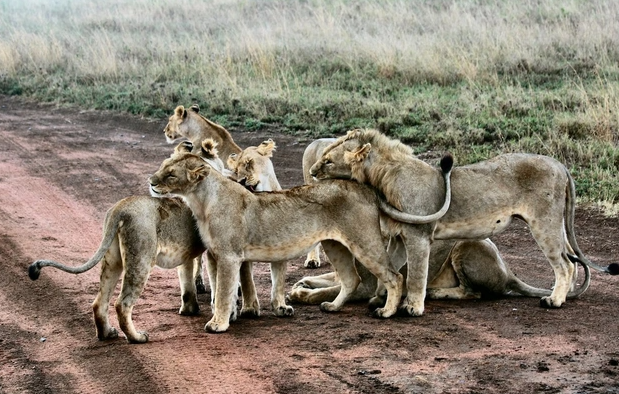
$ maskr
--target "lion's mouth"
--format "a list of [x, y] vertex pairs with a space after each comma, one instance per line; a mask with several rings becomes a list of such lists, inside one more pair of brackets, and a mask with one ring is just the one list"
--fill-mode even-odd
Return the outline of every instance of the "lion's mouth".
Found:
[[253, 193], [256, 191], [256, 186], [258, 185], [252, 185], [247, 183], [247, 179], [245, 178], [242, 179], [238, 182], [243, 186], [249, 191]]
[[163, 195], [164, 194], [158, 191], [157, 191], [153, 185], [151, 185], [150, 188], [150, 192], [151, 196], [155, 197], [159, 197]]

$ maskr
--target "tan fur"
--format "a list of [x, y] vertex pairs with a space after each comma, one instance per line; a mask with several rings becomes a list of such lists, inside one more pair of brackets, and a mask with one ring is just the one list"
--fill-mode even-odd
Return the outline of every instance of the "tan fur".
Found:
[[[188, 110], [182, 105], [176, 107], [174, 113], [170, 116], [167, 124], [164, 129], [165, 136], [168, 143], [173, 143], [179, 139], [185, 138], [191, 142], [198, 150], [202, 141], [208, 138], [214, 140], [218, 147], [220, 157], [227, 159], [230, 154], [239, 154], [242, 150], [233, 140], [229, 132], [223, 127], [209, 120], [200, 114], [198, 105], [192, 105]], [[199, 153], [195, 149], [193, 153]]]
[[[480, 298], [483, 294], [494, 295], [521, 295], [531, 297], [549, 296], [552, 290], [535, 288], [523, 282], [515, 276], [501, 257], [495, 245], [488, 239], [483, 240], [460, 241], [452, 240], [438, 240], [433, 242], [430, 253], [426, 299], [465, 299]], [[339, 276], [334, 272], [312, 277], [305, 277], [293, 285], [288, 297], [291, 302], [309, 304], [316, 304], [334, 299], [339, 291]], [[360, 301], [372, 298], [371, 306], [375, 307], [384, 301], [375, 277], [362, 266], [355, 264], [361, 282], [356, 291], [351, 295], [350, 300]], [[406, 253], [401, 240], [395, 239], [389, 250], [391, 263], [397, 268], [402, 266], [401, 273], [406, 276]], [[585, 279], [578, 291], [568, 296], [576, 297], [588, 288], [591, 279], [587, 270]], [[326, 250], [326, 255], [330, 257], [330, 251]]]
[[196, 224], [191, 212], [179, 198], [157, 198], [146, 196], [132, 196], [119, 201], [108, 211], [104, 224], [103, 239], [99, 248], [89, 262], [80, 267], [69, 267], [52, 261], [40, 260], [33, 263], [30, 272], [49, 265], [67, 272], [78, 273], [84, 272], [102, 261], [99, 291], [92, 305], [97, 337], [101, 340], [112, 339], [118, 336], [118, 331], [109, 324], [108, 307], [119, 277], [123, 277], [120, 293], [115, 303], [119, 324], [129, 343], [144, 343], [148, 341], [148, 334], [135, 328], [131, 317], [133, 308], [145, 285], [152, 268], [156, 265], [162, 268], [177, 268], [180, 282], [182, 304], [178, 313], [188, 315], [198, 314], [199, 310], [195, 285], [193, 277], [194, 259], [202, 255], [205, 249], [198, 234], [194, 230]]
[[[151, 192], [159, 194], [173, 193], [182, 196], [191, 208], [198, 223], [200, 235], [218, 261], [217, 276], [217, 288], [213, 318], [204, 326], [207, 331], [218, 332], [227, 331], [240, 264], [244, 261], [260, 261], [271, 262], [286, 261], [305, 253], [323, 239], [334, 244], [334, 248], [348, 249], [371, 272], [383, 282], [387, 290], [387, 301], [385, 307], [375, 310], [375, 316], [388, 317], [396, 313], [402, 289], [402, 276], [390, 266], [380, 228], [380, 213], [375, 192], [369, 188], [354, 182], [335, 181], [300, 187], [278, 192], [252, 194], [240, 185], [223, 177], [195, 155], [187, 154], [165, 160], [158, 171], [150, 178]], [[332, 303], [321, 304], [322, 309], [328, 311], [339, 310], [360, 282], [355, 272], [344, 274], [340, 293]], [[354, 265], [348, 262], [340, 267], [332, 261], [337, 272], [354, 271]]]
[[[423, 226], [394, 223], [394, 231], [399, 229], [407, 249], [408, 259], [407, 297], [404, 305], [411, 316], [423, 313], [423, 301], [427, 280], [427, 268], [430, 241], [434, 239], [483, 239], [504, 230], [515, 216], [523, 219], [529, 226], [534, 237], [544, 252], [555, 272], [555, 286], [551, 295], [541, 299], [544, 307], [560, 307], [565, 300], [571, 285], [575, 279], [575, 268], [566, 255], [574, 253], [589, 266], [593, 266], [581, 253], [576, 242], [573, 229], [574, 206], [575, 202], [573, 180], [565, 167], [554, 159], [540, 155], [506, 154], [484, 162], [456, 168], [452, 171], [452, 200], [448, 213], [433, 226]], [[390, 204], [403, 211], [416, 214], [430, 211], [441, 203], [443, 188], [436, 174], [424, 163], [413, 157], [411, 149], [398, 141], [392, 140], [374, 130], [353, 130], [327, 148], [322, 157], [311, 169], [311, 174], [321, 179], [336, 178], [352, 179], [373, 185], [384, 195]]]
[[[93, 305], [93, 311], [97, 335], [100, 340], [111, 339], [118, 337], [117, 330], [110, 325], [108, 315], [108, 307], [118, 280], [122, 275], [123, 279], [120, 293], [115, 305], [120, 327], [130, 343], [144, 343], [148, 341], [148, 333], [135, 330], [132, 320], [132, 311], [154, 265], [164, 268], [177, 268], [180, 282], [182, 303], [179, 313], [185, 315], [193, 315], [199, 312], [196, 287], [194, 280], [194, 262], [199, 260], [205, 249], [196, 230], [197, 226], [190, 209], [178, 198], [157, 198], [146, 196], [132, 196], [117, 202], [108, 212], [104, 223], [103, 240], [92, 258], [85, 264], [79, 267], [72, 267], [48, 260], [38, 260], [31, 265], [29, 272], [32, 279], [37, 279], [42, 267], [49, 266], [73, 273], [82, 273], [92, 268], [102, 260], [100, 289]], [[242, 314], [258, 314], [259, 309], [250, 266], [244, 266], [241, 279], [244, 299]], [[223, 164], [217, 156], [216, 145], [212, 140], [206, 139], [201, 146], [201, 153], [204, 159], [220, 172], [223, 168]], [[175, 149], [173, 157], [192, 150], [193, 146], [181, 142]], [[236, 310], [232, 313], [232, 318], [236, 320]], [[209, 255], [209, 261], [214, 261], [213, 255]]]
[[274, 141], [270, 139], [263, 142], [257, 147], [248, 147], [238, 154], [232, 154], [228, 157], [227, 164], [228, 168], [232, 171], [234, 179], [251, 190], [256, 192], [281, 190], [281, 187], [276, 177], [271, 158], [276, 149], [276, 145]]
[[[251, 146], [246, 148], [238, 154], [231, 154], [228, 159], [227, 163], [232, 175], [231, 179], [234, 179], [249, 190], [253, 192], [259, 192], [280, 191], [281, 187], [276, 177], [271, 159], [276, 148], [275, 142], [271, 139], [263, 142], [258, 146]], [[283, 262], [271, 262], [271, 276], [272, 280], [271, 301], [272, 308], [275, 314], [280, 317], [291, 316], [294, 314], [294, 310], [291, 306], [286, 305], [285, 292], [285, 278], [287, 265], [284, 260]], [[212, 288], [216, 282], [217, 272], [215, 267], [209, 266], [209, 279]], [[248, 262], [244, 264], [252, 264]]]

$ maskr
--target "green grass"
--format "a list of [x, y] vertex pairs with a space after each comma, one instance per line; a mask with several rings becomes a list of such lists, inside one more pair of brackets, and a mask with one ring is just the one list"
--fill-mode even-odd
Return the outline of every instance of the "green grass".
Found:
[[375, 127], [414, 146], [417, 152], [450, 150], [460, 164], [475, 162], [502, 152], [520, 151], [547, 154], [564, 162], [574, 174], [581, 199], [608, 205], [619, 203], [619, 149], [619, 3], [612, 0], [551, 0], [543, 2], [463, 1], [385, 1], [311, 0], [300, 2], [277, 0], [195, 2], [167, 0], [122, 2], [15, 0], [0, 0], [0, 93], [92, 109], [105, 109], [159, 118], [169, 117], [176, 105], [198, 103], [206, 116], [229, 127], [257, 130], [272, 128], [313, 137], [340, 135], [355, 127]]

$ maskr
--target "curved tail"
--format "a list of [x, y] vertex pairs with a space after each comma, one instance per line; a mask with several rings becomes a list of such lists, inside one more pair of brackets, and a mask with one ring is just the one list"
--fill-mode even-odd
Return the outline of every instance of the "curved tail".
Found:
[[[528, 297], [540, 297], [551, 296], [552, 290], [538, 288], [529, 285], [514, 275], [508, 286], [508, 289]], [[585, 277], [583, 282], [578, 289], [567, 294], [567, 298], [577, 298], [589, 288], [591, 275], [589, 266], [583, 262], [577, 259], [573, 260], [571, 255], [567, 255], [573, 263], [579, 263], [583, 268]]]
[[603, 272], [612, 275], [619, 275], [619, 263], [612, 263], [605, 267], [596, 264], [588, 260], [581, 251], [577, 243], [574, 230], [575, 204], [576, 196], [575, 185], [572, 177], [568, 170], [564, 167], [568, 180], [566, 196], [566, 203], [564, 217], [565, 223], [564, 223], [568, 241], [576, 256], [572, 255], [568, 253], [568, 257], [573, 263], [577, 262], [584, 266], [585, 265], [597, 271]]
[[28, 269], [28, 274], [31, 280], [36, 280], [39, 278], [41, 269], [47, 266], [53, 267], [69, 273], [78, 274], [88, 271], [98, 264], [103, 258], [111, 245], [117, 233], [120, 220], [120, 214], [115, 214], [110, 210], [106, 216], [104, 223], [104, 236], [97, 251], [95, 253], [85, 264], [75, 267], [69, 266], [50, 260], [38, 260], [31, 264]]
[[438, 220], [446, 214], [450, 206], [451, 198], [451, 190], [450, 177], [453, 164], [453, 158], [450, 154], [446, 154], [441, 160], [440, 164], [445, 182], [446, 195], [444, 203], [440, 210], [433, 214], [424, 216], [420, 215], [414, 215], [403, 212], [391, 205], [381, 198], [379, 198], [379, 206], [382, 211], [391, 218], [398, 221], [411, 224], [427, 224]]

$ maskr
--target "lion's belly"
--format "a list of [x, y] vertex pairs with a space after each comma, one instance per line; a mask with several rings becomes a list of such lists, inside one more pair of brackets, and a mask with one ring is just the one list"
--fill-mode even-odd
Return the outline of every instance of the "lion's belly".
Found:
[[156, 265], [162, 268], [167, 269], [175, 268], [191, 259], [191, 251], [184, 247], [177, 245], [166, 245], [164, 246], [160, 246], [158, 250]]
[[271, 262], [291, 260], [306, 254], [316, 246], [319, 241], [323, 240], [336, 238], [336, 235], [331, 233], [318, 231], [314, 233], [308, 233], [301, 237], [296, 238], [276, 237], [271, 243], [249, 243], [244, 249], [244, 259], [247, 261], [254, 261]]
[[468, 219], [465, 221], [439, 221], [434, 233], [434, 239], [482, 239], [490, 237], [501, 232], [511, 223], [512, 215], [498, 215], [490, 215], [482, 218]]

